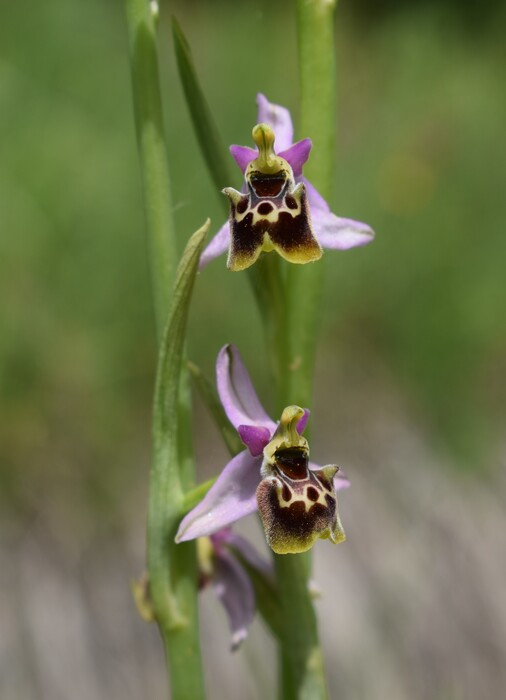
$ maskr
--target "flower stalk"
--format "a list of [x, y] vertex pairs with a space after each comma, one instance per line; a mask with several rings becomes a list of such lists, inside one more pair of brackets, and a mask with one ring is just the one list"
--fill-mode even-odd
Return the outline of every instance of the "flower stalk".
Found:
[[146, 217], [149, 259], [158, 339], [162, 335], [166, 319], [170, 292], [177, 259], [169, 171], [165, 141], [159, 77], [155, 25], [149, 3], [144, 0], [125, 0], [128, 32], [135, 119]]
[[[182, 506], [184, 490], [193, 485], [194, 469], [188, 425], [189, 401], [186, 376], [180, 373], [188, 307], [200, 253], [209, 222], [189, 241], [173, 287], [176, 256], [176, 245], [159, 78], [155, 23], [150, 4], [145, 0], [125, 0], [132, 78], [134, 110], [146, 216], [148, 246], [156, 325], [160, 351], [155, 398], [153, 437], [153, 453], [148, 511], [148, 594], [153, 615], [159, 627], [164, 643], [171, 697], [175, 700], [191, 697], [199, 700], [205, 697], [198, 630], [196, 553], [193, 542], [177, 549], [172, 542]], [[169, 316], [167, 320], [171, 289], [173, 293]]]
[[[297, 0], [297, 26], [301, 107], [300, 116], [301, 134], [311, 134], [313, 145], [312, 155], [305, 169], [307, 177], [325, 198], [329, 199], [332, 189], [336, 136], [336, 99], [334, 21], [335, 2], [331, 0]], [[307, 265], [302, 267], [290, 266], [287, 272], [287, 289], [304, 289], [304, 295], [287, 295], [287, 353], [280, 390], [282, 403], [293, 402], [302, 405], [311, 405], [314, 363], [320, 319], [317, 311], [321, 301], [324, 265]]]
[[[307, 167], [307, 176], [327, 199], [331, 193], [336, 133], [335, 99], [336, 95], [334, 53], [334, 2], [327, 0], [297, 0], [297, 23], [301, 101], [301, 134], [311, 134], [314, 142], [314, 154]], [[296, 556], [274, 556], [283, 609], [280, 652], [280, 698], [323, 699], [327, 697], [322, 653], [320, 649], [316, 616], [308, 589], [310, 566], [310, 553]], [[314, 364], [319, 326], [318, 308], [321, 300], [324, 267], [320, 264], [300, 266], [291, 265], [287, 271], [286, 290], [304, 289], [304, 294], [286, 293], [286, 355], [280, 361], [282, 373], [278, 387], [278, 409], [289, 401], [303, 406], [311, 405]], [[290, 614], [297, 609], [297, 615]]]

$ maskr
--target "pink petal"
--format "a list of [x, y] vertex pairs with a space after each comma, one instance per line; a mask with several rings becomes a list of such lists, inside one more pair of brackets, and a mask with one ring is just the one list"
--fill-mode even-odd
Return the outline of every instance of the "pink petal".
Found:
[[263, 94], [259, 93], [257, 97], [258, 112], [257, 123], [265, 123], [269, 125], [273, 128], [275, 135], [275, 150], [278, 153], [287, 149], [293, 144], [293, 127], [291, 117], [289, 111], [284, 107], [269, 102]]
[[308, 409], [304, 409], [304, 413], [303, 417], [299, 420], [296, 427], [299, 434], [302, 434], [305, 429], [306, 426], [310, 416], [310, 410]]
[[339, 470], [334, 478], [334, 485], [337, 491], [345, 489], [350, 487], [351, 483], [347, 476], [340, 470]]
[[217, 596], [224, 607], [227, 614], [232, 635], [231, 650], [235, 651], [246, 637], [254, 617], [256, 604], [253, 586], [247, 574], [238, 561], [227, 550], [222, 550], [216, 557], [213, 581], [213, 588]]
[[349, 219], [341, 218], [329, 212], [312, 211], [312, 222], [315, 235], [323, 248], [345, 250], [355, 247], [364, 245], [372, 241], [374, 237], [374, 232], [367, 224]]
[[206, 265], [214, 259], [225, 253], [229, 246], [230, 234], [230, 228], [228, 220], [219, 230], [211, 240], [202, 253], [199, 262], [199, 269], [203, 269]]
[[301, 180], [305, 184], [308, 200], [313, 217], [316, 210], [320, 210], [324, 212], [330, 212], [330, 208], [326, 201], [320, 194], [316, 189], [306, 178], [302, 177]]
[[294, 177], [298, 177], [302, 175], [302, 167], [307, 161], [309, 157], [312, 145], [311, 139], [307, 138], [292, 145], [287, 149], [281, 152], [278, 152], [278, 155], [288, 161], [292, 168]]
[[[239, 425], [237, 428], [242, 441], [249, 449], [253, 456], [259, 456], [271, 439], [272, 431], [262, 426], [246, 425]], [[304, 409], [304, 414], [297, 424], [297, 431], [302, 434], [307, 424], [310, 414], [309, 409]]]
[[247, 449], [233, 458], [225, 467], [214, 484], [200, 503], [183, 518], [176, 535], [176, 542], [191, 540], [203, 536], [208, 536], [257, 510], [256, 496], [256, 489], [260, 480], [261, 458], [253, 458]]
[[254, 425], [267, 428], [272, 434], [275, 429], [276, 425], [269, 417], [263, 408], [254, 389], [247, 371], [236, 347], [232, 345], [227, 345], [220, 350], [216, 364], [217, 389], [224, 409], [230, 421], [237, 431], [240, 425]]
[[249, 449], [252, 456], [258, 456], [262, 454], [265, 447], [269, 442], [271, 438], [271, 431], [265, 427], [248, 425], [239, 425], [237, 429], [242, 441]]
[[248, 147], [236, 145], [231, 145], [229, 149], [231, 154], [243, 173], [244, 173], [246, 169], [250, 162], [258, 157], [258, 151], [254, 149]]

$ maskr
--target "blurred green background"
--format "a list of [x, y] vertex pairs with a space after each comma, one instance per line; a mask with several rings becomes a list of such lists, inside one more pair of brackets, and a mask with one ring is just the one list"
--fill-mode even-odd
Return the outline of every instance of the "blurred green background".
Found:
[[[123, 5], [116, 1], [47, 0], [43, 3], [3, 3], [0, 12], [0, 505], [4, 629], [12, 629], [10, 640], [0, 647], [0, 668], [9, 668], [1, 698], [69, 697], [68, 686], [41, 671], [36, 643], [38, 618], [21, 592], [19, 607], [7, 605], [7, 592], [27, 579], [36, 587], [39, 573], [54, 557], [54, 572], [68, 571], [67, 591], [85, 577], [88, 593], [94, 590], [90, 570], [103, 579], [112, 560], [127, 580], [141, 569], [155, 346]], [[347, 455], [361, 477], [384, 489], [385, 444], [396, 452], [398, 425], [408, 423], [413, 449], [401, 450], [407, 481], [413, 468], [427, 472], [426, 485], [440, 473], [447, 494], [458, 493], [454, 508], [482, 499], [483, 513], [497, 513], [494, 527], [504, 526], [501, 502], [506, 387], [505, 180], [506, 150], [505, 13], [500, 3], [342, 1], [338, 8], [337, 43], [339, 133], [333, 211], [372, 224], [378, 239], [366, 249], [324, 255], [327, 274], [315, 409], [333, 437], [331, 462]], [[162, 4], [161, 65], [173, 196], [180, 246], [208, 215], [216, 231], [223, 218], [221, 195], [213, 189], [196, 144], [175, 69], [169, 19], [175, 13], [189, 39], [202, 82], [225, 142], [249, 144], [257, 91], [290, 108], [297, 125], [298, 107], [295, 23], [292, 2], [179, 0]], [[260, 323], [245, 276], [228, 274], [221, 259], [199, 276], [191, 318], [190, 355], [211, 375], [217, 350], [227, 341], [237, 342], [268, 406], [269, 398]], [[459, 656], [449, 682], [403, 686], [411, 698], [474, 698], [498, 668], [481, 665], [478, 685], [459, 684]], [[109, 666], [122, 670], [130, 657], [112, 637], [100, 671], [80, 663], [83, 697], [116, 697], [114, 687], [97, 681]], [[211, 473], [224, 456], [202, 408], [197, 403], [197, 452]], [[160, 657], [150, 674], [144, 666], [145, 684], [118, 686], [117, 697], [139, 697], [149, 690], [163, 696]], [[354, 698], [403, 697], [403, 691], [358, 690], [346, 668], [334, 687]], [[506, 625], [492, 644], [484, 626], [487, 664], [506, 650]], [[84, 595], [83, 620], [102, 619], [111, 600], [91, 605]], [[157, 639], [132, 621], [134, 634], [153, 650]], [[15, 673], [9, 661], [15, 650], [20, 662]], [[123, 590], [125, 615], [135, 615]], [[418, 676], [404, 667], [394, 678]], [[41, 565], [23, 574], [28, 559]], [[493, 606], [481, 619], [496, 616]], [[383, 419], [387, 428], [373, 432]]]

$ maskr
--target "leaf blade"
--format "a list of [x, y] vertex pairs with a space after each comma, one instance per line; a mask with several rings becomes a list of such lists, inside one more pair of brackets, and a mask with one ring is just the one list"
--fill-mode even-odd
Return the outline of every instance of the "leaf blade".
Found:
[[[221, 136], [198, 78], [189, 44], [176, 18], [172, 16], [172, 29], [179, 75], [197, 139], [212, 179], [218, 191], [234, 182], [235, 176], [228, 151]], [[224, 207], [227, 208], [227, 204], [224, 200]]]

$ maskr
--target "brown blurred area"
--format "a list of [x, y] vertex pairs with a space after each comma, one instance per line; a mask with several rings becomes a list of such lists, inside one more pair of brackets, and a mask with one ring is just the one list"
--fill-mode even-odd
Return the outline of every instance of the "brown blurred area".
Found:
[[[503, 11], [495, 2], [479, 12], [474, 3], [357, 2], [338, 5], [339, 138], [333, 210], [373, 224], [378, 239], [367, 249], [324, 255], [327, 274], [312, 420], [312, 455], [316, 461], [342, 464], [353, 484], [339, 499], [348, 541], [336, 548], [323, 541], [315, 547], [315, 580], [322, 592], [318, 605], [331, 697], [358, 700], [470, 700], [502, 697], [506, 683], [506, 564], [502, 539], [506, 526], [505, 444], [504, 439], [506, 330], [504, 169], [506, 164]], [[0, 8], [0, 620], [0, 698], [7, 700], [167, 697], [163, 656], [157, 630], [139, 619], [128, 586], [143, 570], [151, 405], [155, 347], [122, 3], [48, 1], [30, 7], [12, 4]], [[168, 19], [174, 11], [191, 41], [200, 75], [225, 142], [248, 144], [258, 90], [297, 113], [295, 28], [291, 3], [243, 2], [178, 2], [161, 5], [161, 66], [176, 221], [181, 245], [209, 214], [216, 230], [224, 214], [198, 152], [174, 66]], [[211, 377], [217, 351], [226, 341], [238, 344], [266, 406], [272, 399], [259, 318], [245, 276], [228, 274], [218, 260], [199, 276], [190, 321], [190, 355]], [[201, 596], [202, 640], [210, 698], [274, 698], [276, 649], [258, 619], [241, 651], [230, 657], [226, 618], [209, 590]], [[196, 397], [195, 447], [201, 479], [218, 472], [227, 455], [203, 406]], [[253, 517], [239, 526], [265, 551], [260, 527]], [[252, 55], [244, 47], [244, 35], [262, 37], [269, 50]]]

